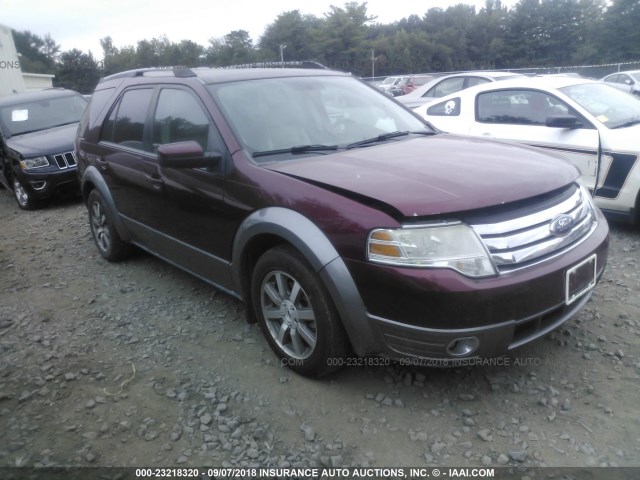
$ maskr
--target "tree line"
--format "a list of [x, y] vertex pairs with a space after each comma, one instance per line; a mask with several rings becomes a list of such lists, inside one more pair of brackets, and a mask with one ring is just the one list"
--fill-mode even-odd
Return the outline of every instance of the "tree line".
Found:
[[487, 0], [481, 9], [461, 3], [447, 8], [431, 8], [421, 16], [416, 14], [389, 24], [381, 24], [367, 12], [367, 3], [349, 2], [340, 7], [333, 6], [321, 17], [295, 10], [282, 13], [268, 25], [256, 43], [245, 30], [232, 31], [220, 38], [211, 38], [205, 47], [187, 39], [175, 44], [164, 36], [117, 48], [110, 36], [100, 39], [103, 59], [98, 61], [92, 54], [75, 49], [63, 52], [49, 35], [42, 38], [28, 31], [14, 31], [13, 35], [23, 71], [34, 73], [55, 73], [55, 84], [90, 94], [100, 77], [132, 68], [179, 65], [216, 67], [263, 62], [314, 60], [331, 68], [350, 72], [359, 76], [483, 69], [508, 69], [640, 60], [640, 2], [634, 0], [520, 0], [510, 9], [498, 0]]

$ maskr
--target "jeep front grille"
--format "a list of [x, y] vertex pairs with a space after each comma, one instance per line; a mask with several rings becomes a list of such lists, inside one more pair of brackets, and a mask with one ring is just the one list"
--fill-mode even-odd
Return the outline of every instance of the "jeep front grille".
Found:
[[57, 154], [52, 156], [57, 166], [61, 169], [65, 169], [76, 166], [76, 161], [74, 151], [68, 152]]
[[[508, 272], [549, 257], [571, 248], [589, 235], [596, 225], [597, 217], [588, 196], [588, 191], [583, 188], [575, 188], [569, 197], [552, 206], [546, 205], [541, 209], [517, 218], [491, 223], [471, 224], [475, 231], [479, 234], [491, 255], [495, 264], [500, 272]], [[552, 224], [561, 216], [564, 221], [565, 230], [552, 232]]]

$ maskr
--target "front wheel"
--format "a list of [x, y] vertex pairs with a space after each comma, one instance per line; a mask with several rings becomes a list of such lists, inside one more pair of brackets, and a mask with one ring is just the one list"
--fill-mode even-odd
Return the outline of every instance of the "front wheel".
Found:
[[13, 180], [13, 185], [14, 195], [19, 207], [24, 210], [32, 210], [38, 207], [39, 203], [24, 187], [20, 181], [16, 177]]
[[92, 190], [88, 198], [88, 204], [89, 218], [92, 236], [95, 244], [100, 254], [107, 260], [112, 262], [121, 260], [127, 257], [132, 247], [121, 239], [116, 230], [110, 217], [110, 213], [105, 206], [105, 202], [100, 194], [97, 190]]
[[262, 330], [272, 349], [285, 365], [299, 374], [310, 377], [319, 377], [337, 369], [348, 350], [348, 341], [338, 314], [325, 288], [317, 274], [310, 268], [301, 254], [292, 248], [281, 246], [268, 251], [256, 263], [252, 279], [252, 303]]

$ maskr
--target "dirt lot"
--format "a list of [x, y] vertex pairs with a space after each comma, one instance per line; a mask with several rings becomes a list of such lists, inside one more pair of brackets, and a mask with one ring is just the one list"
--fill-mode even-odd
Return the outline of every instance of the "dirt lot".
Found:
[[6, 189], [0, 196], [0, 466], [82, 465], [87, 466], [430, 466], [640, 466], [640, 230], [613, 225], [610, 261], [605, 276], [585, 310], [561, 329], [497, 365], [455, 369], [406, 368], [398, 365], [348, 368], [323, 381], [313, 381], [297, 376], [278, 364], [256, 326], [245, 323], [242, 303], [142, 252], [123, 264], [109, 264], [100, 258], [91, 240], [84, 207], [79, 201], [58, 201], [45, 210], [21, 212]]

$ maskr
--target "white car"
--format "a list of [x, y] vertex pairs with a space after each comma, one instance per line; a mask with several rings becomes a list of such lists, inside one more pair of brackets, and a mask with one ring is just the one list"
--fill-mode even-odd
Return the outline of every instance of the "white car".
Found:
[[636, 70], [634, 71], [627, 71], [619, 72], [606, 76], [601, 80], [619, 89], [636, 95], [640, 96], [640, 70]]
[[[436, 102], [419, 107], [414, 110], [437, 128], [446, 132], [515, 141], [557, 153], [571, 162], [580, 170], [582, 181], [595, 195], [596, 204], [612, 217], [640, 223], [640, 100], [602, 82], [565, 77], [541, 77], [517, 79], [478, 86], [441, 98]], [[490, 176], [491, 165], [487, 165], [487, 171]]]
[[395, 86], [407, 81], [412, 77], [409, 74], [404, 76], [391, 76], [387, 77], [384, 81], [378, 84], [377, 87], [381, 90], [386, 93], [390, 93], [390, 92]]
[[436, 78], [417, 88], [413, 91], [396, 99], [409, 108], [415, 108], [421, 105], [432, 102], [442, 97], [467, 88], [495, 81], [513, 78], [524, 77], [524, 75], [515, 73], [505, 72], [478, 71], [476, 72], [467, 72], [441, 76]]

